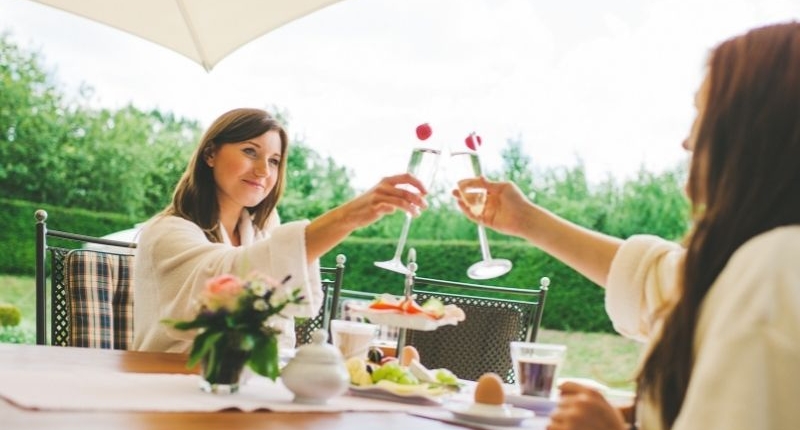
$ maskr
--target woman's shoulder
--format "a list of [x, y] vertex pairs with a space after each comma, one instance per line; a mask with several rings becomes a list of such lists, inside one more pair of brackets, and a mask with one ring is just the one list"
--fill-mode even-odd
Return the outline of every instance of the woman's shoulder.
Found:
[[746, 242], [732, 255], [709, 294], [719, 300], [724, 300], [740, 310], [731, 309], [738, 315], [734, 318], [744, 318], [741, 309], [749, 309], [757, 314], [756, 319], [765, 320], [773, 320], [778, 308], [785, 309], [800, 317], [800, 260], [800, 226], [786, 226], [773, 229], [756, 236]]
[[796, 267], [800, 270], [800, 241], [800, 225], [778, 227], [753, 237], [739, 247], [731, 257], [730, 262], [752, 265], [757, 262], [762, 262], [774, 266], [780, 266], [785, 264], [791, 267]]
[[154, 217], [147, 221], [142, 228], [141, 235], [141, 240], [146, 241], [148, 237], [153, 238], [163, 237], [170, 233], [188, 234], [193, 236], [197, 235], [205, 237], [202, 229], [195, 223], [179, 216], [162, 214]]

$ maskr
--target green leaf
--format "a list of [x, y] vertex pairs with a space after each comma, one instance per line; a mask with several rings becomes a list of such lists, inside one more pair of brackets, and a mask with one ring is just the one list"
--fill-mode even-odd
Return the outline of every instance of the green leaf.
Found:
[[[194, 340], [187, 364], [189, 368], [194, 367], [202, 358], [208, 354], [211, 355], [215, 349], [214, 346], [222, 337], [224, 333], [212, 331], [203, 331]], [[209, 357], [211, 360], [213, 357]]]
[[261, 337], [257, 338], [248, 363], [251, 369], [256, 373], [269, 378], [274, 381], [280, 374], [279, 364], [278, 345], [277, 338], [273, 336]]

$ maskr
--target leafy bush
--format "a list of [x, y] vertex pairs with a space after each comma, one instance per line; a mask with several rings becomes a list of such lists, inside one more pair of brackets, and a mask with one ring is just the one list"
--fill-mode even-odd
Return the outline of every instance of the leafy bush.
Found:
[[[46, 210], [52, 223], [48, 224], [49, 228], [71, 232], [78, 232], [93, 236], [102, 236], [113, 232], [130, 228], [139, 220], [130, 216], [92, 211], [57, 207], [50, 204], [4, 199], [0, 198], [0, 223], [3, 227], [0, 231], [0, 247], [3, 251], [0, 261], [0, 273], [35, 276], [35, 247], [36, 241], [34, 212], [39, 209]], [[58, 241], [51, 239], [50, 244], [57, 245]]]
[[19, 325], [21, 318], [21, 312], [17, 307], [10, 304], [0, 303], [0, 327], [11, 327]]

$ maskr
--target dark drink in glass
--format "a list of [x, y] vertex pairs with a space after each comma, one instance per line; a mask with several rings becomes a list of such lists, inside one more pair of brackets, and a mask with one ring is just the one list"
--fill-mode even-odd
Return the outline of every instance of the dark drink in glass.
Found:
[[517, 375], [520, 388], [521, 394], [525, 395], [548, 398], [551, 396], [556, 377], [556, 373], [558, 365], [557, 362], [530, 361], [520, 360], [518, 363], [518, 371]]

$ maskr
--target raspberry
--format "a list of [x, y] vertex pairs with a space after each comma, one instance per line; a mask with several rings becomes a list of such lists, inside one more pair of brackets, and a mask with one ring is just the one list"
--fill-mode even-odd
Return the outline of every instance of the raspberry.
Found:
[[471, 150], [476, 151], [478, 147], [482, 144], [482, 140], [480, 136], [473, 132], [465, 139], [465, 143], [467, 147]]
[[417, 125], [416, 132], [417, 138], [424, 141], [425, 140], [429, 138], [432, 134], [432, 130], [431, 126], [427, 123], [425, 123], [418, 126]]

